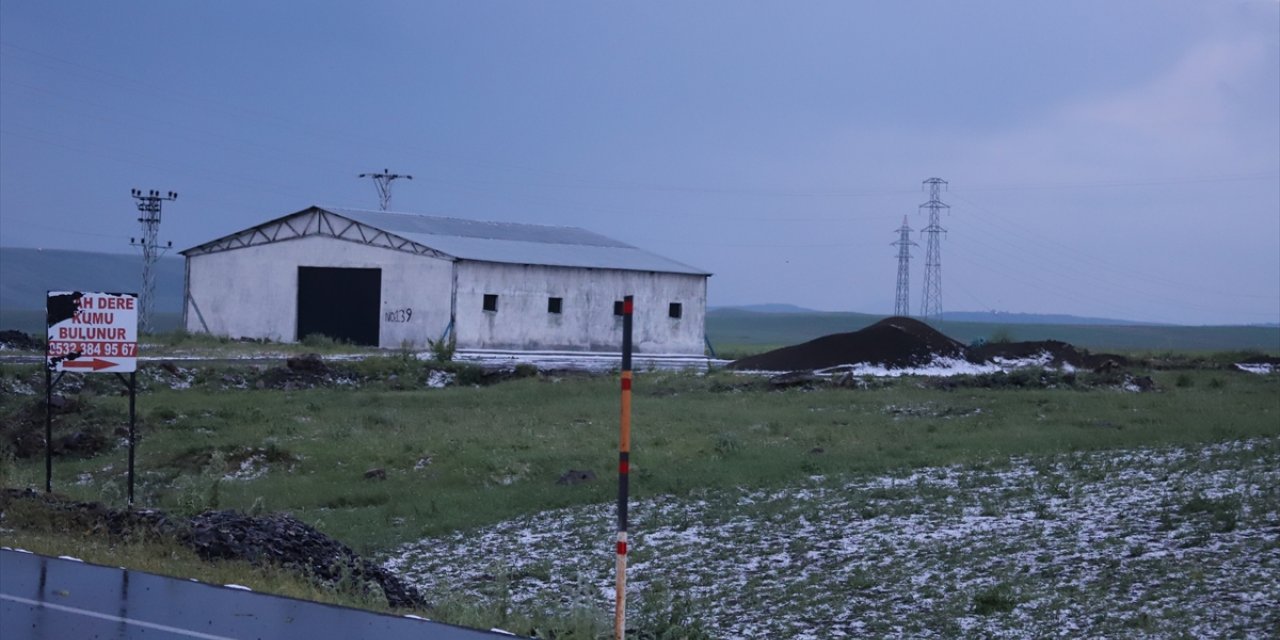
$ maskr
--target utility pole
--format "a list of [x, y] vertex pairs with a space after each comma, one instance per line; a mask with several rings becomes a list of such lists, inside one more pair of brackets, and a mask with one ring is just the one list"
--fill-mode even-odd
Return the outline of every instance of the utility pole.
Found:
[[365, 173], [359, 174], [358, 178], [370, 178], [374, 180], [379, 196], [380, 210], [387, 211], [391, 197], [391, 184], [394, 180], [401, 179], [413, 179], [412, 175], [402, 174], [391, 174], [388, 169], [384, 169], [383, 173]]
[[899, 247], [898, 256], [898, 266], [894, 316], [909, 316], [909, 280], [910, 246], [920, 246], [909, 238], [912, 230], [908, 225], [907, 216], [904, 215], [902, 226], [898, 229], [899, 237], [897, 241], [889, 244]]
[[139, 323], [143, 332], [151, 332], [153, 328], [151, 323], [154, 306], [156, 270], [156, 262], [162, 253], [172, 247], [172, 241], [161, 247], [158, 242], [158, 231], [161, 220], [162, 202], [176, 200], [178, 194], [170, 190], [165, 196], [155, 189], [145, 192], [136, 188], [131, 190], [131, 194], [141, 215], [138, 220], [142, 225], [144, 235], [140, 239], [130, 238], [130, 245], [141, 247], [143, 255], [143, 289], [140, 302]]
[[928, 236], [927, 243], [923, 297], [920, 316], [927, 318], [938, 317], [942, 314], [941, 299], [942, 295], [941, 276], [940, 236], [947, 231], [940, 224], [940, 215], [942, 211], [951, 208], [940, 200], [940, 191], [949, 184], [943, 179], [934, 177], [923, 181], [924, 188], [928, 188], [931, 200], [919, 206], [919, 210], [927, 210], [929, 215], [929, 225], [920, 231]]

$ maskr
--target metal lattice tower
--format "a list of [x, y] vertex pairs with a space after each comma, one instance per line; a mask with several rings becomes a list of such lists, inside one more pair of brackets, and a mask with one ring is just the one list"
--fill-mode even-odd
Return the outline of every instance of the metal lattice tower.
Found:
[[394, 180], [401, 179], [413, 179], [412, 175], [402, 174], [391, 174], [388, 169], [384, 169], [383, 173], [363, 173], [358, 175], [359, 178], [370, 178], [374, 180], [379, 196], [380, 210], [387, 211], [391, 197], [391, 184]]
[[920, 246], [909, 238], [911, 230], [908, 224], [907, 217], [904, 216], [902, 226], [898, 229], [899, 237], [897, 241], [889, 244], [899, 247], [898, 256], [898, 266], [894, 316], [909, 316], [909, 265], [911, 256], [910, 246]]
[[925, 270], [923, 296], [920, 315], [925, 318], [941, 316], [942, 311], [941, 299], [942, 295], [941, 274], [940, 236], [947, 231], [940, 224], [940, 215], [942, 211], [951, 208], [940, 200], [940, 192], [948, 185], [947, 181], [935, 177], [923, 181], [930, 194], [930, 200], [919, 206], [920, 210], [928, 210], [930, 224], [921, 230], [921, 234], [927, 234]]
[[142, 331], [149, 332], [153, 330], [151, 322], [154, 305], [156, 271], [155, 266], [158, 259], [166, 250], [172, 247], [172, 241], [161, 247], [158, 241], [158, 232], [161, 219], [162, 202], [176, 200], [178, 193], [170, 191], [163, 195], [158, 190], [143, 191], [135, 188], [130, 191], [140, 215], [138, 220], [142, 225], [143, 234], [141, 239], [130, 238], [130, 244], [141, 248], [143, 255], [143, 285], [140, 303], [139, 322]]

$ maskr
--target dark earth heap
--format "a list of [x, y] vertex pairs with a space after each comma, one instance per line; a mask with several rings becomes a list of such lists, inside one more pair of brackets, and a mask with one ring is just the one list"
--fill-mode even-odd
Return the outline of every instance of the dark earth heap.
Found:
[[995, 358], [1012, 359], [1022, 359], [1031, 358], [1047, 353], [1051, 359], [1047, 364], [1059, 367], [1065, 364], [1078, 368], [1097, 369], [1129, 365], [1128, 360], [1122, 356], [1111, 354], [1094, 354], [1064, 342], [1052, 340], [1041, 341], [984, 343], [968, 349], [968, 361], [976, 363], [992, 362]]
[[5, 521], [19, 518], [29, 524], [34, 520], [53, 530], [74, 530], [118, 540], [159, 541], [172, 540], [190, 548], [206, 560], [224, 559], [243, 560], [257, 566], [277, 566], [300, 573], [328, 586], [338, 585], [361, 588], [367, 593], [381, 592], [391, 607], [425, 607], [426, 603], [419, 592], [393, 574], [357, 554], [347, 546], [289, 515], [281, 513], [253, 516], [234, 511], [209, 511], [190, 518], [178, 518], [156, 510], [117, 510], [95, 503], [79, 502], [31, 490], [3, 489], [0, 493], [0, 517]]
[[729, 369], [764, 371], [807, 371], [851, 364], [871, 364], [893, 369], [907, 368], [925, 365], [940, 357], [960, 359], [975, 363], [988, 363], [997, 358], [1010, 359], [1026, 359], [1049, 353], [1048, 365], [1095, 369], [1126, 365], [1127, 361], [1122, 356], [1090, 353], [1064, 342], [1050, 341], [986, 343], [969, 348], [918, 320], [905, 317], [890, 317], [856, 332], [833, 334], [804, 343], [741, 359], [728, 365]]
[[29, 351], [43, 350], [44, 346], [40, 341], [33, 336], [17, 330], [4, 330], [0, 332], [0, 349], [7, 349]]
[[277, 565], [300, 572], [328, 584], [347, 582], [359, 585], [377, 584], [385, 595], [388, 605], [395, 607], [423, 606], [424, 602], [417, 590], [386, 570], [359, 556], [347, 546], [287, 514], [277, 513], [260, 516], [250, 516], [234, 511], [210, 511], [191, 517], [181, 541], [207, 560], [222, 559], [245, 560], [255, 565]]
[[742, 359], [730, 364], [729, 368], [739, 370], [788, 371], [821, 369], [845, 364], [866, 363], [878, 364], [891, 368], [905, 368], [927, 364], [938, 356], [964, 358], [966, 354], [964, 345], [948, 337], [922, 322], [907, 317], [891, 317], [856, 332], [833, 334], [798, 345], [783, 348]]

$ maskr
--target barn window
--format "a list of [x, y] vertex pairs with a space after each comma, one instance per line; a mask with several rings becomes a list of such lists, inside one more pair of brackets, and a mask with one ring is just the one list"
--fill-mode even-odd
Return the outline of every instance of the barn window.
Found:
[[614, 302], [613, 309], [613, 314], [616, 316], [620, 316], [624, 315], [624, 302], [620, 300]]
[[558, 297], [548, 297], [548, 313], [555, 314], [562, 314], [562, 298]]
[[682, 317], [682, 303], [673, 302], [669, 304], [669, 317], [677, 319]]
[[483, 311], [496, 312], [498, 309], [498, 294], [484, 294], [483, 303]]

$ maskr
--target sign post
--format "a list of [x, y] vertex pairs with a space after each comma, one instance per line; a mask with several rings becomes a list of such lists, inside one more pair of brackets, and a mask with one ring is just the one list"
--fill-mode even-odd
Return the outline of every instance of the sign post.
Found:
[[129, 390], [130, 398], [128, 485], [128, 502], [132, 506], [134, 495], [134, 467], [136, 436], [136, 394], [138, 294], [70, 291], [49, 291], [47, 297], [46, 398], [46, 492], [52, 492], [52, 392], [65, 373], [115, 373]]

